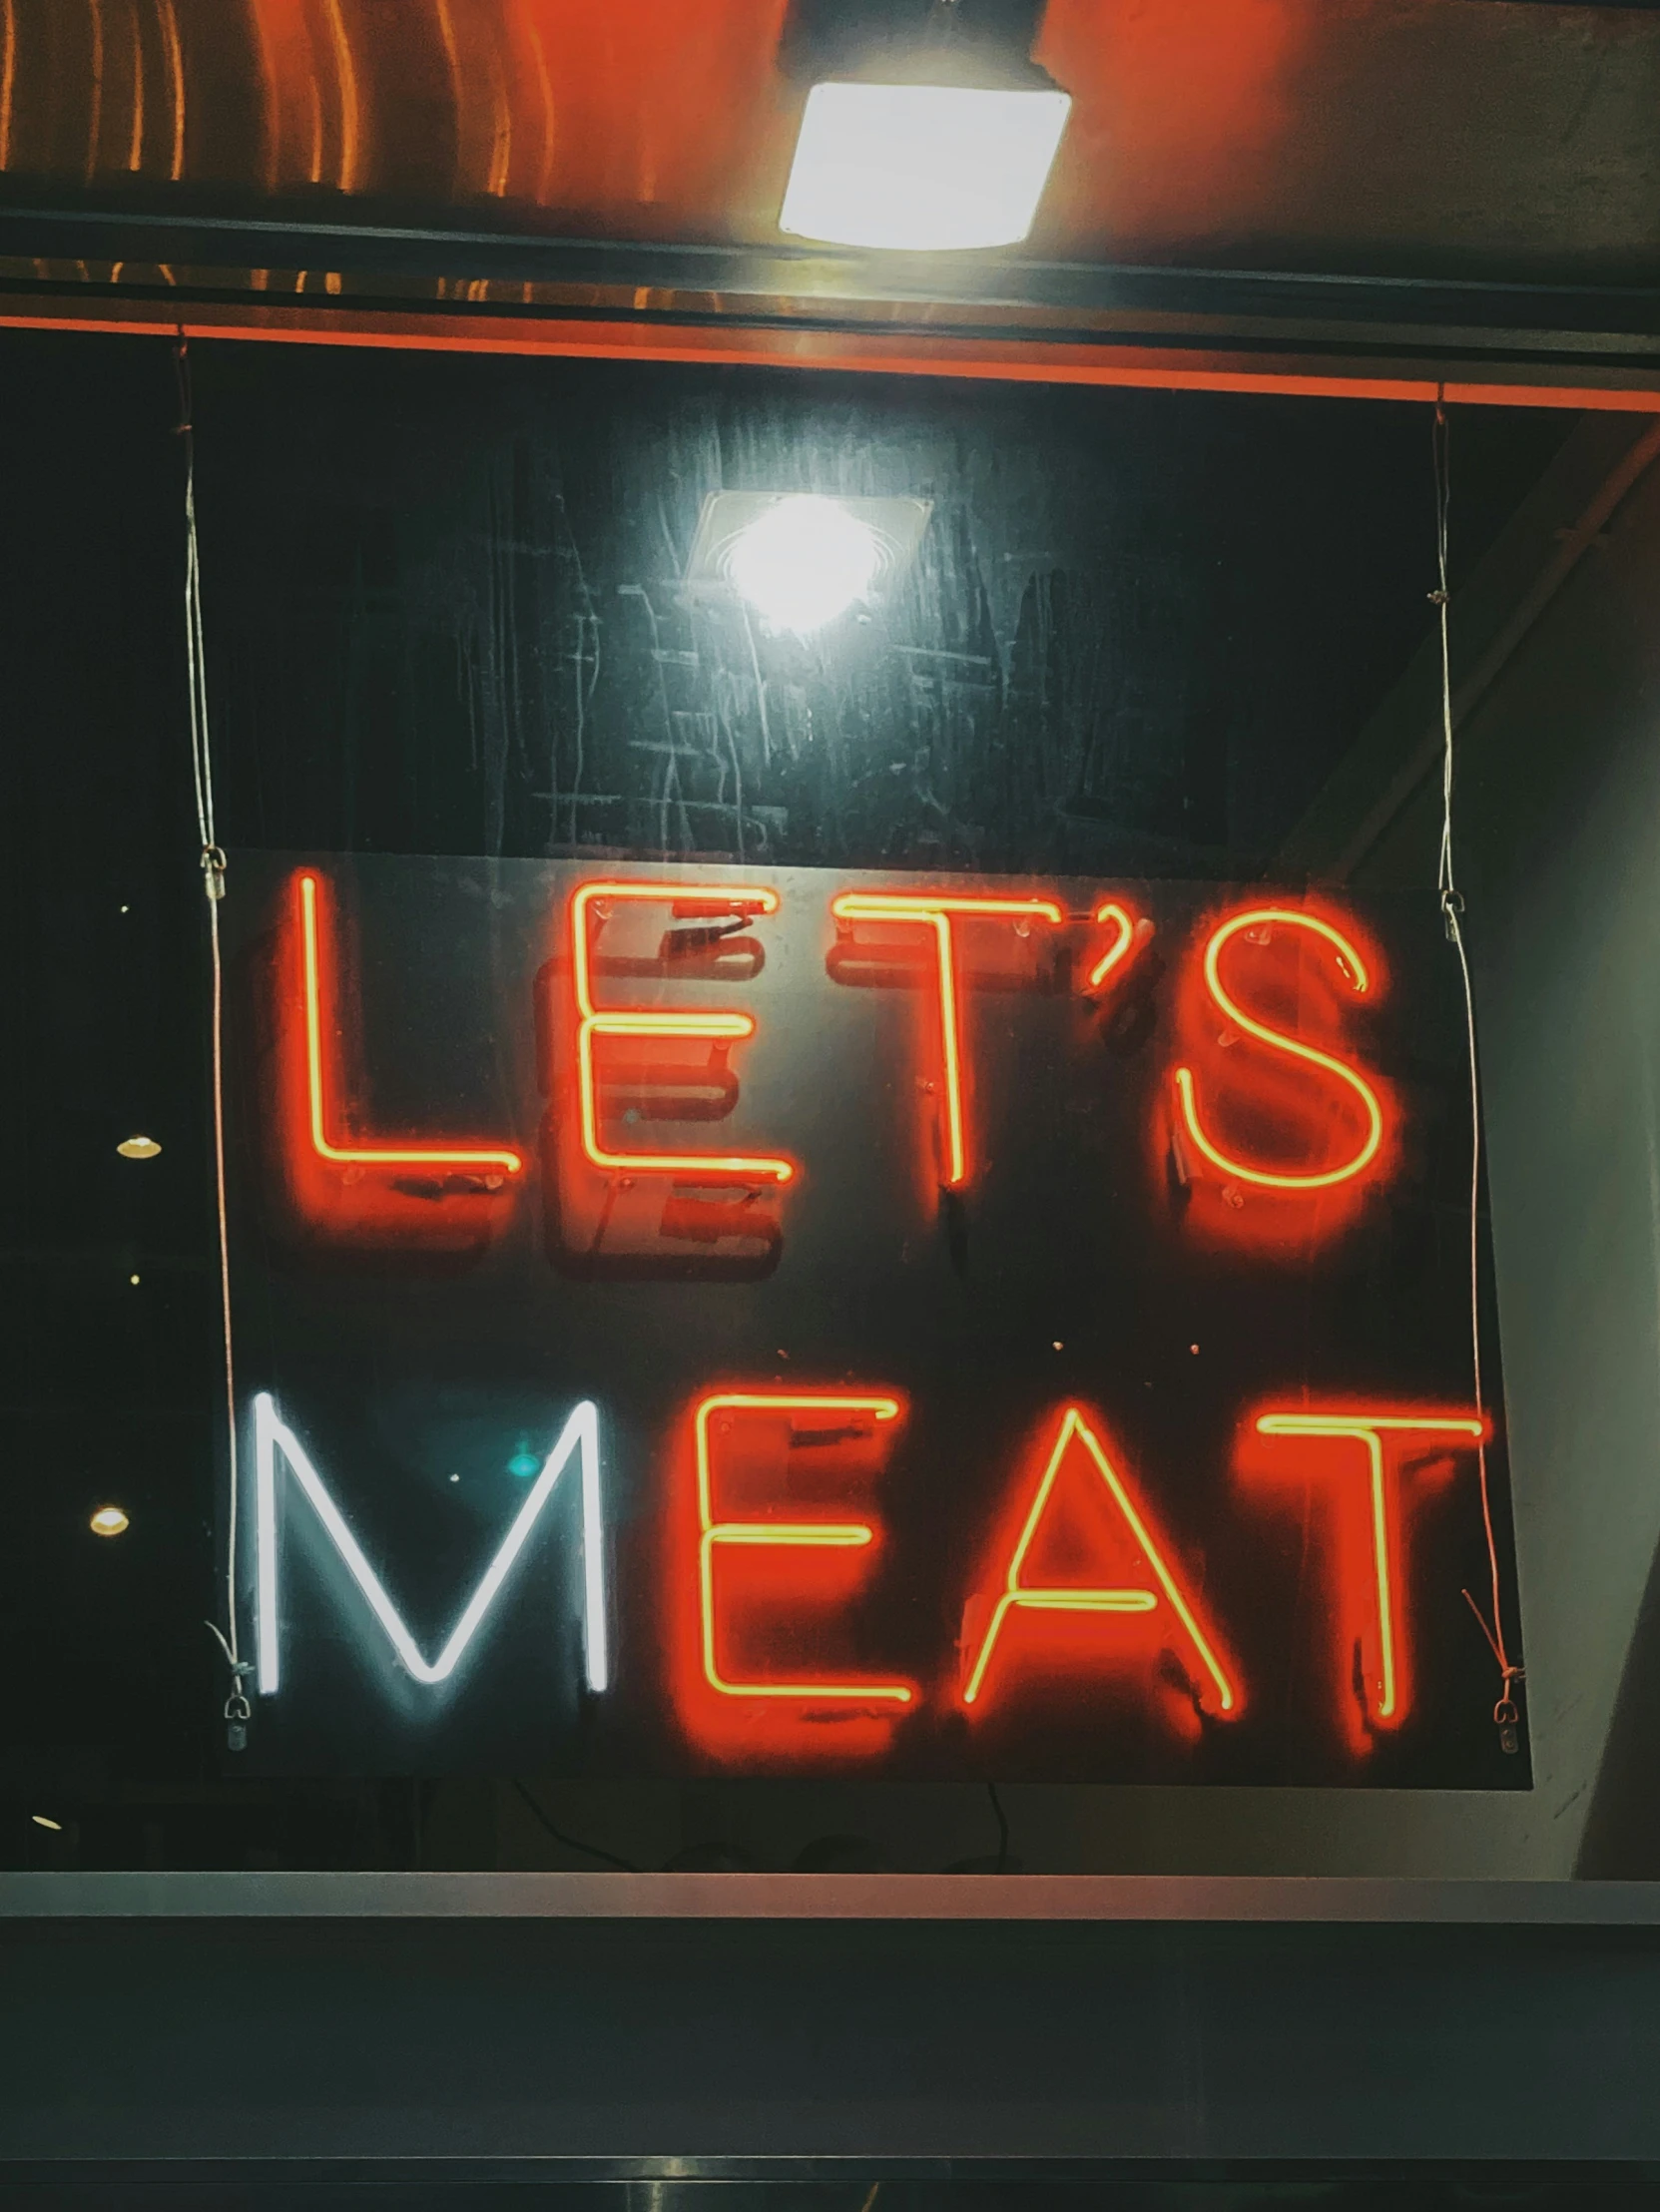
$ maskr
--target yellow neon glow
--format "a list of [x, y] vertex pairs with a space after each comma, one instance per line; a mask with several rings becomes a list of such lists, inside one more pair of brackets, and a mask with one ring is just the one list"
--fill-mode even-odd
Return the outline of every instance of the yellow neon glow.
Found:
[[817, 1701], [827, 1699], [911, 1704], [915, 1694], [910, 1684], [880, 1681], [760, 1683], [731, 1681], [721, 1674], [716, 1657], [713, 1561], [716, 1545], [727, 1544], [797, 1548], [852, 1548], [870, 1545], [874, 1532], [868, 1523], [812, 1523], [716, 1521], [713, 1508], [709, 1434], [710, 1417], [720, 1411], [739, 1411], [866, 1413], [880, 1423], [898, 1418], [901, 1408], [897, 1398], [882, 1394], [757, 1392], [718, 1392], [698, 1402], [695, 1420], [700, 1538], [699, 1564], [703, 1669], [711, 1688], [726, 1696]]
[[1136, 924], [1126, 908], [1117, 901], [1107, 900], [1097, 906], [1092, 917], [1096, 923], [1111, 921], [1117, 932], [1113, 943], [1090, 971], [1086, 988], [1096, 991], [1122, 963], [1130, 952], [1135, 938]]
[[756, 1026], [753, 1016], [731, 1012], [705, 1013], [599, 1009], [593, 1001], [591, 911], [596, 902], [618, 900], [667, 904], [686, 902], [705, 908], [723, 906], [735, 912], [777, 913], [780, 895], [772, 889], [653, 882], [589, 880], [579, 885], [571, 898], [572, 967], [578, 1018], [578, 1084], [582, 1147], [592, 1163], [605, 1170], [753, 1178], [788, 1184], [798, 1172], [794, 1161], [775, 1156], [622, 1152], [609, 1149], [601, 1140], [593, 1041], [599, 1037], [670, 1037], [734, 1041], [752, 1036]]
[[1362, 955], [1341, 931], [1317, 916], [1300, 909], [1262, 907], [1235, 914], [1217, 928], [1206, 947], [1203, 972], [1215, 1003], [1234, 1026], [1262, 1043], [1321, 1068], [1353, 1089], [1367, 1117], [1367, 1135], [1355, 1156], [1337, 1168], [1309, 1173], [1271, 1172], [1228, 1157], [1213, 1142], [1200, 1124], [1192, 1070], [1182, 1065], [1175, 1070], [1175, 1085], [1187, 1131], [1203, 1157], [1228, 1178], [1266, 1188], [1299, 1192], [1335, 1187], [1364, 1172], [1381, 1150], [1384, 1117], [1378, 1095], [1354, 1067], [1336, 1057], [1253, 1018], [1238, 1005], [1220, 980], [1219, 961], [1222, 948], [1244, 929], [1275, 924], [1305, 929], [1325, 939], [1335, 950], [1342, 971], [1358, 995], [1369, 990], [1369, 977]]
[[1237, 1694], [1164, 1560], [1163, 1556], [1096, 1435], [1078, 1406], [1068, 1405], [1008, 1567], [1006, 1588], [999, 1596], [987, 1632], [961, 1697], [965, 1705], [975, 1704], [1006, 1615], [1016, 1606], [1042, 1611], [1145, 1613], [1157, 1608], [1158, 1596], [1148, 1589], [1028, 1588], [1020, 1583], [1021, 1570], [1069, 1443], [1076, 1436], [1083, 1442], [1154, 1573], [1165, 1598], [1182, 1623], [1216, 1689], [1222, 1713], [1234, 1711]]
[[1342, 1414], [1327, 1412], [1261, 1414], [1255, 1424], [1260, 1433], [1272, 1435], [1303, 1435], [1351, 1439], [1363, 1443], [1368, 1455], [1379, 1626], [1381, 1683], [1377, 1717], [1385, 1723], [1395, 1718], [1397, 1701], [1395, 1568], [1390, 1554], [1382, 1432], [1385, 1431], [1464, 1435], [1479, 1443], [1486, 1435], [1486, 1422], [1478, 1417]]
[[309, 1122], [312, 1145], [320, 1158], [341, 1165], [420, 1166], [520, 1173], [524, 1162], [513, 1150], [441, 1147], [341, 1146], [331, 1142], [326, 1132], [327, 1119], [320, 1000], [320, 966], [317, 919], [317, 878], [307, 870], [298, 875], [303, 951], [305, 1033]]
[[936, 975], [945, 1112], [945, 1166], [941, 1180], [946, 1188], [961, 1189], [969, 1179], [961, 1077], [960, 1020], [951, 917], [957, 915], [1042, 919], [1059, 926], [1066, 919], [1062, 908], [1052, 899], [961, 896], [933, 894], [844, 893], [832, 900], [831, 912], [836, 919], [922, 924], [932, 927], [936, 949]]

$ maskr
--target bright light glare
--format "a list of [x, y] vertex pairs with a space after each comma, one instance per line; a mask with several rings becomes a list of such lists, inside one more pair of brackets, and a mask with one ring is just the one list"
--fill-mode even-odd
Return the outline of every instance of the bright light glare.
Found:
[[1061, 91], [1003, 90], [833, 82], [815, 86], [809, 97], [780, 221], [781, 231], [828, 243], [910, 252], [945, 251], [1013, 245], [1027, 237], [1070, 110], [1070, 98]]
[[775, 629], [807, 634], [820, 628], [866, 594], [880, 564], [881, 546], [875, 534], [836, 501], [816, 495], [794, 495], [781, 499], [742, 531], [726, 556], [729, 580]]
[[94, 1533], [104, 1537], [113, 1537], [125, 1532], [130, 1524], [129, 1517], [125, 1511], [117, 1505], [109, 1504], [99, 1508], [90, 1516], [89, 1527]]

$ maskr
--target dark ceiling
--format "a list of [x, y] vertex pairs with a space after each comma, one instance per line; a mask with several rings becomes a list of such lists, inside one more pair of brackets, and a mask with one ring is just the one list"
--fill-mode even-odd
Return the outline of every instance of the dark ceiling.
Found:
[[240, 301], [277, 319], [308, 298], [516, 316], [548, 313], [989, 326], [1190, 346], [1205, 342], [1496, 352], [1508, 358], [1651, 366], [1660, 338], [1660, 18], [1652, 8], [1502, 0], [1196, 0], [1166, 9], [1131, 0], [1020, 0], [1009, 21], [1039, 22], [1034, 55], [1074, 97], [1074, 114], [1031, 239], [1014, 255], [875, 257], [784, 242], [775, 226], [813, 53], [826, 24], [918, 16], [926, 0], [638, 0], [624, 9], [571, 0], [8, 0], [0, 65], [0, 283], [18, 313], [49, 293], [58, 312], [107, 312], [111, 296], [178, 312], [186, 301]]
[[[540, 236], [771, 245], [806, 77], [779, 64], [789, 0], [637, 0], [624, 10], [569, 0], [11, 0], [0, 114], [0, 162], [15, 198], [92, 192], [113, 206], [142, 188], [201, 207], [203, 193], [349, 220], [365, 208], [504, 225]], [[1034, 52], [1076, 102], [1063, 151], [1027, 254], [1037, 260], [1646, 283], [1660, 278], [1660, 17], [1645, 9], [1458, 0], [1194, 0], [1170, 10], [1123, 0], [1047, 0]], [[902, 17], [904, 0], [845, 13]]]

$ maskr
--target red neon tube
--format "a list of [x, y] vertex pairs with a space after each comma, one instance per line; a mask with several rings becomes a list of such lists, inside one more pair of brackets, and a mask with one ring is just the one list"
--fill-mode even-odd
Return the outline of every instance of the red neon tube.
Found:
[[[968, 1666], [961, 1700], [970, 1709], [981, 1699], [991, 1662], [1010, 1614], [1016, 1611], [1105, 1615], [1152, 1614], [1163, 1604], [1175, 1616], [1207, 1679], [1220, 1715], [1232, 1717], [1240, 1705], [1239, 1693], [1219, 1657], [1216, 1639], [1202, 1624], [1197, 1609], [1184, 1592], [1146, 1518], [1136, 1504], [1083, 1407], [1075, 1403], [1066, 1405], [1006, 1570], [1005, 1581], [976, 1654]], [[1023, 1579], [1026, 1559], [1052, 1496], [1059, 1472], [1074, 1441], [1085, 1450], [1139, 1553], [1150, 1567], [1153, 1586], [1031, 1585]]]
[[1137, 922], [1123, 904], [1115, 900], [1105, 900], [1095, 907], [1093, 917], [1095, 923], [1110, 923], [1115, 934], [1105, 951], [1096, 957], [1088, 973], [1085, 988], [1090, 994], [1098, 993], [1121, 969], [1139, 946], [1151, 938], [1154, 928], [1150, 921]]
[[1346, 982], [1360, 996], [1367, 992], [1371, 983], [1363, 957], [1347, 936], [1319, 916], [1297, 908], [1261, 907], [1238, 912], [1216, 928], [1205, 947], [1204, 975], [1211, 997], [1226, 1019], [1245, 1035], [1333, 1076], [1355, 1096], [1364, 1118], [1366, 1134], [1352, 1156], [1335, 1167], [1305, 1172], [1274, 1171], [1231, 1156], [1210, 1136], [1201, 1118], [1193, 1071], [1185, 1065], [1176, 1067], [1174, 1078], [1181, 1120], [1200, 1155], [1220, 1174], [1230, 1180], [1284, 1193], [1311, 1193], [1344, 1184], [1363, 1174], [1379, 1154], [1384, 1133], [1384, 1117], [1379, 1094], [1358, 1070], [1343, 1060], [1250, 1016], [1224, 984], [1220, 971], [1221, 952], [1243, 931], [1277, 926], [1307, 930], [1330, 945]]
[[[1400, 1445], [1414, 1439], [1449, 1438], [1470, 1450], [1485, 1440], [1489, 1425], [1480, 1414], [1464, 1412], [1276, 1408], [1259, 1413], [1253, 1425], [1257, 1435], [1360, 1445], [1366, 1480], [1366, 1519], [1371, 1566], [1362, 1611], [1369, 1614], [1376, 1639], [1376, 1664], [1368, 1673], [1365, 1702], [1372, 1723], [1385, 1728], [1397, 1725], [1407, 1709], [1404, 1636], [1400, 1616], [1400, 1568], [1398, 1556], [1398, 1477], [1394, 1462]], [[1321, 1471], [1339, 1473], [1333, 1454]]]
[[420, 1146], [338, 1142], [328, 1134], [337, 1117], [332, 1095], [334, 1086], [323, 1043], [324, 980], [319, 913], [319, 878], [310, 870], [300, 870], [295, 877], [297, 915], [301, 938], [309, 1141], [319, 1159], [342, 1167], [365, 1166], [438, 1168], [517, 1176], [523, 1169], [521, 1154], [508, 1148], [476, 1148], [450, 1145]]
[[578, 1082], [582, 1146], [592, 1164], [606, 1172], [654, 1173], [789, 1183], [798, 1174], [796, 1163], [782, 1156], [618, 1151], [606, 1145], [601, 1137], [595, 1065], [595, 1041], [605, 1037], [684, 1038], [732, 1042], [752, 1037], [757, 1026], [752, 1016], [736, 1012], [656, 1012], [643, 1009], [601, 1009], [593, 996], [593, 934], [604, 921], [592, 911], [599, 902], [624, 901], [723, 907], [735, 913], [775, 913], [780, 906], [779, 893], [769, 888], [634, 881], [588, 881], [577, 886], [570, 901], [572, 967], [578, 1023]]
[[953, 918], [960, 916], [1042, 920], [1058, 926], [1066, 919], [1063, 910], [1053, 899], [984, 897], [937, 894], [844, 893], [833, 899], [831, 910], [836, 920], [908, 923], [931, 928], [935, 946], [937, 1015], [945, 1110], [941, 1184], [948, 1189], [962, 1189], [971, 1178], [963, 1098], [960, 998], [956, 970]]
[[699, 1577], [702, 1666], [710, 1689], [729, 1698], [911, 1705], [915, 1688], [906, 1682], [863, 1679], [844, 1680], [737, 1681], [723, 1674], [717, 1654], [714, 1560], [721, 1546], [765, 1547], [788, 1550], [865, 1548], [872, 1544], [876, 1533], [869, 1521], [826, 1522], [718, 1519], [714, 1507], [710, 1422], [717, 1413], [806, 1412], [863, 1415], [875, 1423], [893, 1422], [902, 1414], [900, 1399], [886, 1393], [755, 1391], [717, 1391], [699, 1401], [694, 1415], [700, 1536]]

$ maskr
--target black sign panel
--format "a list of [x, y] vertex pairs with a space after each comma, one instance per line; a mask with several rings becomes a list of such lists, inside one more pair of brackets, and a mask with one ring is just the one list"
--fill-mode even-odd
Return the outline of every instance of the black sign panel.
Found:
[[1483, 1406], [1472, 1382], [1467, 1059], [1457, 973], [1433, 900], [1339, 902], [1256, 886], [861, 874], [747, 866], [243, 855], [229, 902], [234, 1303], [242, 1412], [236, 1537], [244, 1640], [259, 1666], [248, 1762], [273, 1771], [863, 1772], [874, 1776], [1512, 1787], [1528, 1779], [1493, 1731], [1494, 1665], [1468, 1601], [1511, 1573], [1495, 1331], [1483, 1321]]

